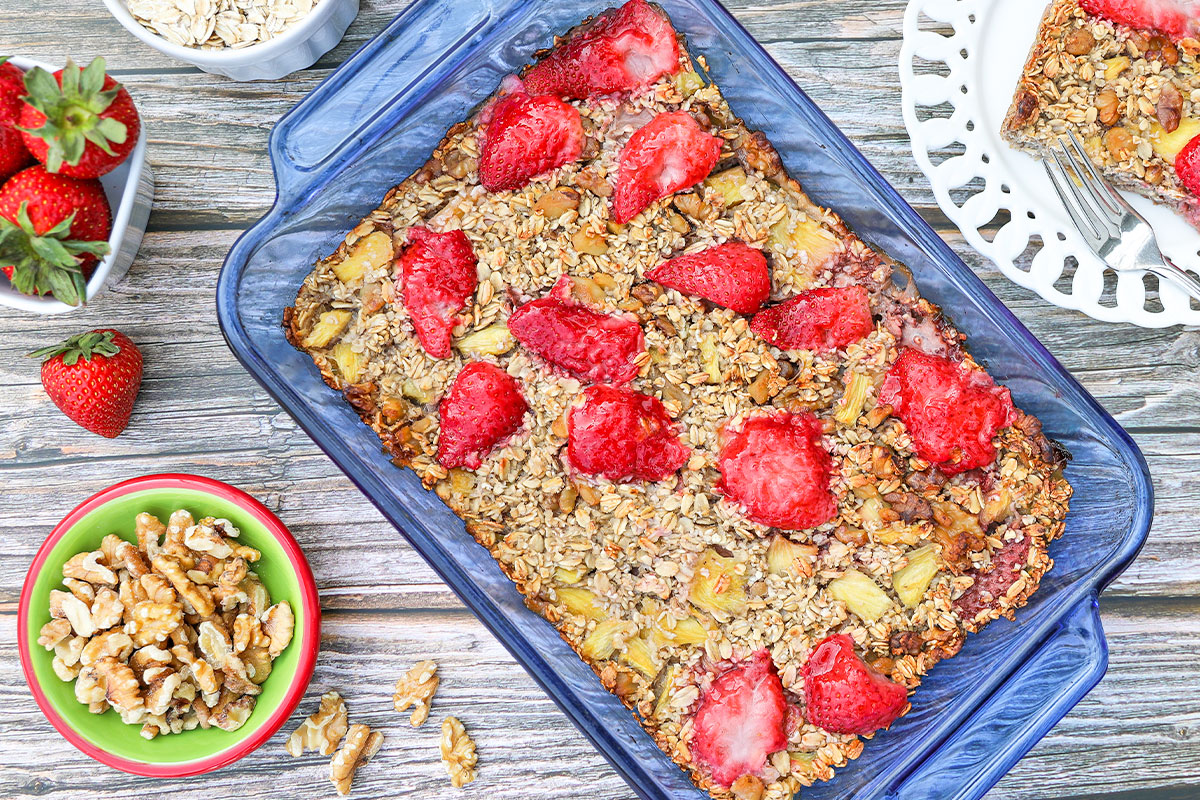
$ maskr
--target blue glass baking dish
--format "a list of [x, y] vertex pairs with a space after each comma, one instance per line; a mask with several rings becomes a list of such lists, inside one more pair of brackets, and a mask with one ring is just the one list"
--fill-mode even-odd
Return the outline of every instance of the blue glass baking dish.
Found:
[[[308, 357], [287, 345], [279, 322], [304, 276], [392, 186], [423, 163], [447, 127], [464, 118], [511, 72], [562, 31], [603, 8], [606, 0], [422, 0], [404, 12], [276, 124], [269, 144], [278, 190], [275, 206], [230, 250], [218, 282], [217, 309], [223, 331], [235, 355], [420, 552], [645, 800], [702, 797], [549, 625], [523, 605], [520, 595], [452, 513], [408, 472], [394, 467], [382, 453], [377, 438], [320, 378]], [[865, 239], [909, 265], [923, 293], [944, 308], [970, 337], [971, 350], [1075, 457], [1067, 472], [1076, 491], [1065, 535], [1051, 550], [1057, 564], [1016, 622], [998, 621], [970, 640], [959, 656], [936, 667], [916, 694], [913, 712], [868, 744], [863, 756], [826, 784], [805, 791], [805, 798], [979, 798], [1100, 679], [1108, 659], [1096, 607], [1098, 592], [1132, 561], [1146, 536], [1153, 510], [1147, 466], [1133, 442], [895, 192], [784, 72], [715, 0], [661, 0], [695, 54], [703, 54], [735, 111], [773, 140], [786, 165], [816, 201], [834, 208]]]

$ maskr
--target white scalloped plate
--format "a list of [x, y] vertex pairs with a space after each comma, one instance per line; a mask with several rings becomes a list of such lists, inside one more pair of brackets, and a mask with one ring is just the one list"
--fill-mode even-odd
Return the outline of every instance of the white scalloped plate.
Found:
[[[938, 204], [976, 250], [996, 264], [1004, 275], [1056, 305], [1078, 310], [1103, 321], [1128, 322], [1149, 328], [1179, 324], [1200, 325], [1200, 311], [1177, 286], [1135, 273], [1116, 274], [1091, 253], [1075, 230], [1038, 161], [1002, 142], [999, 132], [1047, 0], [910, 0], [905, 13], [900, 64], [903, 114], [916, 161], [929, 180]], [[1164, 252], [1181, 266], [1200, 273], [1200, 233], [1171, 211], [1128, 193], [1131, 203], [1152, 223]], [[1021, 257], [1029, 249], [1033, 259]]]

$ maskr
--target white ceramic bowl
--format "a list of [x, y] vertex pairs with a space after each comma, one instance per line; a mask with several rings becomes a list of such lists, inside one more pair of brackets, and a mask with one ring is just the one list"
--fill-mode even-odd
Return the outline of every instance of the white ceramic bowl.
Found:
[[322, 55], [335, 47], [359, 12], [359, 0], [320, 0], [312, 12], [275, 38], [259, 44], [237, 49], [207, 50], [176, 45], [140, 24], [128, 11], [125, 0], [104, 0], [106, 7], [122, 25], [140, 40], [167, 55], [211, 73], [222, 75], [238, 81], [274, 80], [311, 65]]
[[[89, 302], [108, 284], [116, 282], [126, 274], [142, 241], [151, 209], [154, 190], [153, 176], [146, 160], [146, 129], [143, 121], [137, 144], [126, 160], [114, 170], [100, 178], [113, 216], [113, 225], [109, 240], [110, 252], [96, 267], [87, 284], [86, 297]], [[40, 314], [58, 314], [78, 309], [51, 297], [29, 296], [15, 291], [4, 277], [0, 274], [0, 305]], [[12, 57], [9, 61], [23, 70], [40, 67], [54, 73], [59, 67], [20, 57]]]

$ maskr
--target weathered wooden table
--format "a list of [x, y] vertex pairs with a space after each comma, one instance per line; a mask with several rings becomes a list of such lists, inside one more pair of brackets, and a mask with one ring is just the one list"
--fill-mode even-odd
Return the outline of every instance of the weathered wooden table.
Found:
[[[68, 53], [81, 63], [101, 54], [139, 102], [159, 190], [149, 230], [129, 276], [84, 312], [58, 318], [0, 315], [0, 798], [312, 798], [333, 796], [324, 757], [293, 760], [282, 751], [282, 732], [254, 754], [217, 774], [174, 782], [140, 779], [99, 766], [66, 743], [41, 716], [21, 676], [15, 643], [17, 602], [25, 570], [43, 538], [71, 506], [115, 481], [153, 472], [186, 470], [231, 482], [259, 497], [290, 526], [311, 560], [324, 606], [322, 650], [304, 712], [328, 686], [345, 690], [354, 718], [386, 731], [385, 749], [354, 781], [354, 798], [487, 796], [496, 799], [633, 798], [627, 786], [354, 487], [238, 365], [219, 335], [212, 298], [219, 267], [230, 245], [274, 200], [265, 144], [272, 123], [403, 7], [401, 0], [367, 0], [343, 43], [312, 68], [275, 83], [237, 84], [172, 61], [132, 39], [95, 0], [0, 0], [0, 52], [60, 63]], [[1139, 559], [1102, 597], [1112, 665], [1102, 683], [988, 795], [991, 799], [1100, 798], [1112, 800], [1181, 800], [1200, 797], [1200, 549], [1193, 539], [1200, 484], [1200, 332], [1107, 325], [1058, 309], [1011, 285], [971, 251], [938, 210], [910, 155], [900, 112], [897, 60], [904, 0], [732, 0], [733, 12], [1050, 349], [1132, 433], [1150, 461], [1159, 507], [1149, 542]], [[142, 393], [129, 429], [114, 441], [90, 435], [66, 420], [47, 400], [27, 351], [96, 325], [120, 327], [140, 345], [146, 361]], [[414, 729], [389, 707], [392, 684], [402, 668], [436, 654], [443, 676], [435, 707], [460, 715], [479, 742], [480, 778], [466, 790], [453, 790], [437, 757], [437, 725]]]

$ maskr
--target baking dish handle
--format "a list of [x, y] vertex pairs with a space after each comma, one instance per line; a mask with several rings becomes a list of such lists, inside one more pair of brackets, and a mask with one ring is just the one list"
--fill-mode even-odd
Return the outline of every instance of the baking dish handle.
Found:
[[415, 2], [349, 58], [336, 71], [281, 118], [271, 133], [269, 147], [279, 199], [286, 206], [311, 182], [328, 174], [349, 156], [378, 139], [438, 82], [437, 66], [475, 44], [501, 17], [510, 0], [441, 0], [437, 2]]
[[916, 797], [931, 800], [978, 800], [1102, 678], [1107, 665], [1107, 647], [1094, 595], [1080, 603], [1063, 621], [1058, 628], [1006, 683], [922, 764], [886, 796], [891, 800]]

